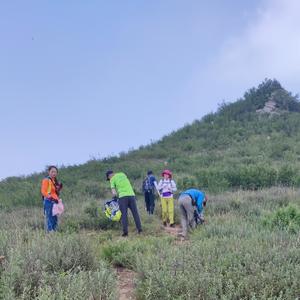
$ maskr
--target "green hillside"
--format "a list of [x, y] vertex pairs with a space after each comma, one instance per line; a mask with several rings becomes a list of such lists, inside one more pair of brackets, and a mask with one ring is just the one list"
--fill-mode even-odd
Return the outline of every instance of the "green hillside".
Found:
[[[66, 210], [59, 218], [58, 232], [45, 234], [41, 198], [39, 190], [43, 173], [21, 178], [8, 178], [0, 183], [0, 299], [14, 300], [121, 299], [122, 290], [128, 292], [128, 274], [132, 274], [132, 283], [130, 291], [136, 300], [151, 300], [164, 299], [187, 300], [243, 299], [247, 300], [266, 299], [289, 300], [300, 299], [300, 192], [294, 186], [300, 185], [299, 164], [300, 105], [297, 99], [283, 89], [277, 81], [266, 80], [259, 87], [249, 90], [243, 98], [231, 104], [222, 104], [217, 112], [166, 136], [160, 141], [122, 155], [101, 160], [92, 160], [83, 165], [61, 168], [59, 176], [64, 183], [62, 196]], [[189, 233], [189, 240], [183, 241], [176, 236], [180, 230], [180, 214], [178, 201], [174, 201], [176, 228], [164, 227], [162, 223], [160, 202], [157, 198], [154, 215], [147, 215], [143, 199], [139, 194], [137, 201], [143, 228], [142, 234], [137, 234], [132, 217], [129, 213], [129, 237], [121, 237], [121, 223], [111, 222], [103, 213], [104, 200], [110, 194], [104, 174], [107, 169], [126, 171], [138, 191], [142, 180], [149, 167], [158, 175], [165, 166], [172, 169], [180, 190], [189, 186], [201, 186], [207, 191], [208, 201], [205, 211], [205, 223]], [[262, 112], [270, 109], [269, 113]]]
[[[296, 186], [300, 184], [299, 166], [300, 162], [300, 104], [298, 98], [282, 88], [279, 82], [275, 80], [266, 80], [257, 87], [248, 90], [242, 98], [233, 103], [222, 103], [216, 113], [212, 113], [164, 137], [159, 141], [132, 151], [100, 160], [90, 160], [85, 164], [60, 169], [60, 178], [64, 183], [64, 197], [70, 199], [86, 195], [97, 198], [102, 198], [107, 195], [108, 187], [105, 181], [104, 174], [107, 169], [121, 170], [127, 173], [133, 182], [138, 193], [141, 181], [148, 169], [152, 169], [157, 176], [165, 166], [172, 170], [180, 190], [187, 187], [196, 186], [203, 188], [211, 192], [217, 192], [239, 188], [246, 189], [257, 189], [279, 185], [284, 186]], [[40, 204], [39, 184], [44, 174], [36, 174], [23, 178], [12, 177], [0, 182], [0, 202], [3, 207], [14, 205]], [[259, 112], [269, 100], [276, 104], [273, 111], [269, 113]]]

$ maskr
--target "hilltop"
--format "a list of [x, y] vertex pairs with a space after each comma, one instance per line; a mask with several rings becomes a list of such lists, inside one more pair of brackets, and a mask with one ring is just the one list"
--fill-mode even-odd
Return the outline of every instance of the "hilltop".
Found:
[[[108, 187], [104, 179], [104, 174], [107, 169], [122, 170], [132, 179], [138, 193], [141, 181], [148, 169], [152, 169], [158, 176], [163, 168], [168, 167], [173, 171], [180, 190], [192, 186], [199, 186], [212, 192], [217, 192], [236, 188], [251, 189], [256, 189], [278, 185], [293, 186], [300, 184], [299, 164], [300, 150], [300, 105], [298, 97], [286, 91], [277, 80], [267, 79], [256, 88], [249, 89], [242, 98], [232, 103], [222, 103], [216, 113], [209, 114], [178, 130], [167, 135], [157, 142], [120, 155], [99, 160], [93, 159], [82, 165], [61, 168], [60, 177], [65, 184], [64, 195], [70, 199], [74, 196], [87, 195], [101, 199], [107, 195]], [[23, 204], [39, 204], [39, 183], [43, 175], [38, 173], [24, 178], [10, 177], [0, 183], [0, 202], [4, 206]]]

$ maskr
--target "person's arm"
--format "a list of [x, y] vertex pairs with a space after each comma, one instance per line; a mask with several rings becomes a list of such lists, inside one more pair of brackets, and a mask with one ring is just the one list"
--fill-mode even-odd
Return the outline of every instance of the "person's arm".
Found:
[[144, 187], [145, 185], [145, 180], [143, 180], [141, 190], [143, 194], [145, 191]]
[[115, 188], [112, 188], [111, 190], [113, 197], [117, 197], [117, 192]]
[[156, 179], [153, 183], [156, 191], [159, 197], [161, 197], [161, 196], [158, 184], [157, 185]]
[[162, 180], [160, 180], [157, 186], [157, 189], [160, 190], [162, 189]]
[[47, 178], [43, 179], [41, 187], [41, 191], [42, 195], [46, 198], [49, 198], [51, 195], [51, 189], [49, 192], [49, 179], [45, 179]]
[[203, 202], [204, 200], [202, 202], [199, 196], [196, 198], [196, 204], [198, 213], [201, 213], [203, 209]]
[[111, 189], [112, 194], [115, 199], [118, 195], [115, 183], [113, 179], [113, 177], [110, 181]]
[[174, 180], [171, 180], [171, 190], [172, 188], [171, 192], [173, 192], [177, 191], [177, 189], [176, 184]]
[[203, 206], [205, 207], [207, 203], [208, 198], [205, 194], [203, 202]]

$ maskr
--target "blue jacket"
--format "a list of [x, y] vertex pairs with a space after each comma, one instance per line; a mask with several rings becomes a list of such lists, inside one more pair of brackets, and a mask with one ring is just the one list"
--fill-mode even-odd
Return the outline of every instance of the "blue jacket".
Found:
[[195, 189], [189, 189], [181, 193], [181, 195], [189, 195], [195, 202], [196, 200], [196, 204], [198, 212], [201, 213], [203, 209], [203, 203], [205, 199], [205, 193], [199, 190]]

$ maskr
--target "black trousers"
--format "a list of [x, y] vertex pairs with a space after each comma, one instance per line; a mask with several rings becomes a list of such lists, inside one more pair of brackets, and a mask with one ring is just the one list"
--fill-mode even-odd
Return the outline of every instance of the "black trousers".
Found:
[[128, 208], [130, 209], [134, 219], [137, 230], [140, 231], [142, 230], [141, 223], [136, 203], [136, 199], [135, 196], [127, 196], [119, 198], [119, 205], [122, 215], [121, 220], [123, 229], [123, 233], [128, 234]]
[[145, 191], [144, 195], [145, 197], [146, 209], [149, 214], [153, 214], [154, 213], [155, 201], [155, 196], [153, 192], [154, 191]]

